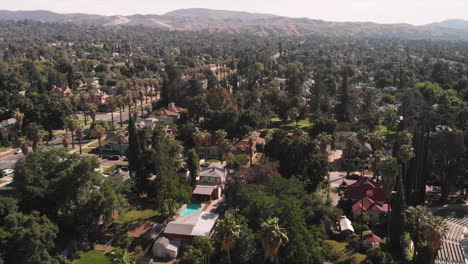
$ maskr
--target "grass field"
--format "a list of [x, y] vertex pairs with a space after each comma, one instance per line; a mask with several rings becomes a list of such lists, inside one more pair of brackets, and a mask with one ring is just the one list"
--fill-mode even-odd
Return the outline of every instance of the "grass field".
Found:
[[0, 147], [0, 152], [2, 152], [12, 149], [11, 147]]
[[[332, 246], [334, 252], [337, 253], [341, 252], [346, 250], [346, 246], [349, 244], [345, 242], [340, 242], [333, 240], [325, 240], [326, 243]], [[355, 259], [357, 261], [354, 263], [360, 263], [365, 260], [367, 256], [363, 254], [357, 253], [356, 253], [352, 255]]]
[[159, 211], [148, 209], [146, 210], [132, 210], [121, 216], [116, 219], [115, 222], [121, 224], [126, 224], [131, 223], [135, 221], [142, 221], [149, 220], [156, 217], [160, 215]]
[[95, 251], [89, 251], [81, 256], [76, 262], [76, 264], [111, 264], [111, 262], [110, 258], [103, 254], [99, 252]]
[[276, 117], [272, 117], [270, 121], [270, 127], [275, 128], [292, 129], [297, 127], [299, 128], [305, 128], [310, 126], [314, 124], [307, 119], [305, 119], [298, 122], [297, 126], [295, 122], [291, 120], [288, 120], [288, 122], [283, 122], [280, 118]]
[[107, 174], [108, 175], [113, 171], [116, 169], [117, 165], [115, 164], [111, 166], [103, 169], [103, 174]]

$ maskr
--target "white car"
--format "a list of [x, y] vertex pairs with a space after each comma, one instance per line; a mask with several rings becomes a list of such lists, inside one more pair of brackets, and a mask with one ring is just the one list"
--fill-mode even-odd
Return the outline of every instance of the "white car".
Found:
[[22, 152], [22, 150], [21, 149], [17, 149], [14, 153], [15, 154], [21, 154]]
[[4, 169], [3, 172], [5, 175], [9, 175], [14, 173], [14, 169]]

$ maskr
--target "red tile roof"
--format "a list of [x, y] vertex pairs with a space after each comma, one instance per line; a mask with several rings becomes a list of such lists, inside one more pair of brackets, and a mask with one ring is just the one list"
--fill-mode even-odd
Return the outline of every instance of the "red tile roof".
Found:
[[363, 199], [359, 200], [353, 205], [352, 209], [353, 213], [359, 213], [371, 211], [386, 212], [388, 212], [389, 208], [388, 204], [380, 204], [368, 197], [364, 197]]
[[359, 200], [365, 197], [369, 196], [372, 200], [380, 202], [385, 202], [387, 199], [384, 190], [377, 185], [373, 180], [367, 177], [360, 177], [358, 181], [352, 185], [348, 186], [346, 193], [346, 197], [355, 200]]
[[374, 234], [372, 233], [374, 232], [370, 232], [370, 233], [364, 236], [364, 239], [369, 242], [372, 243], [379, 243], [381, 240], [381, 238]]

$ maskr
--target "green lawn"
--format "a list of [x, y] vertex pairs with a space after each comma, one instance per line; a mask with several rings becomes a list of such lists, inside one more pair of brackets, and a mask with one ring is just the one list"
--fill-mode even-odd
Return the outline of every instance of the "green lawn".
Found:
[[344, 242], [340, 242], [333, 240], [325, 240], [325, 242], [332, 246], [334, 252], [336, 253], [340, 252], [344, 250], [348, 244], [349, 243]]
[[[286, 123], [282, 121], [279, 117], [272, 117], [270, 121], [271, 125], [269, 125], [273, 128], [290, 128], [288, 129], [294, 128], [296, 127], [296, 123], [294, 121], [290, 120], [289, 119]], [[305, 128], [310, 126], [314, 124], [307, 119], [305, 119], [298, 122], [297, 127], [302, 128], [300, 129]]]
[[387, 127], [383, 125], [379, 125], [378, 127], [377, 125], [377, 131], [378, 131], [383, 134], [388, 135], [396, 134], [396, 132], [394, 131], [388, 130], [388, 128]]
[[[334, 252], [337, 253], [341, 252], [345, 250], [348, 243], [344, 242], [340, 242], [333, 240], [325, 240], [325, 242], [332, 246]], [[363, 254], [357, 253], [356, 253], [352, 255], [355, 259], [356, 261], [356, 263], [360, 263], [365, 260], [367, 256]]]
[[135, 221], [142, 221], [149, 220], [156, 217], [160, 215], [159, 211], [148, 209], [146, 210], [133, 210], [126, 213], [126, 214], [119, 217], [114, 221], [117, 223], [122, 224], [126, 224], [131, 223]]
[[94, 148], [99, 147], [99, 142], [97, 141], [95, 142], [94, 142], [88, 145], [88, 147]]
[[[85, 153], [89, 153], [94, 149], [92, 148], [82, 148], [82, 152]], [[79, 152], [80, 151], [76, 152], [79, 153]]]
[[76, 263], [77, 264], [111, 264], [111, 262], [110, 258], [103, 254], [99, 252], [95, 251], [89, 251], [81, 256]]
[[11, 149], [11, 147], [0, 147], [0, 152], [3, 152]]

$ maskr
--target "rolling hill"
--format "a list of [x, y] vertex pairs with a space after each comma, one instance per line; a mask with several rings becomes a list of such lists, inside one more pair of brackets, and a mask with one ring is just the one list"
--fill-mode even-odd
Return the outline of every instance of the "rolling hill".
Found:
[[163, 15], [103, 16], [77, 13], [73, 14], [60, 14], [48, 11], [12, 11], [0, 10], [0, 20], [36, 20], [46, 22], [52, 22], [100, 25], [107, 26], [134, 26], [139, 25], [167, 30], [180, 30], [214, 32], [224, 32], [253, 34], [263, 36], [288, 35], [299, 35], [316, 34], [328, 36], [346, 36], [366, 38], [421, 39], [468, 40], [468, 32], [467, 21], [459, 20], [450, 20], [422, 26], [414, 26], [407, 24], [380, 24], [368, 22], [331, 22], [306, 18], [291, 18], [267, 14], [263, 14], [221, 10], [215, 10], [195, 8], [196, 9], [184, 9], [173, 11]]

